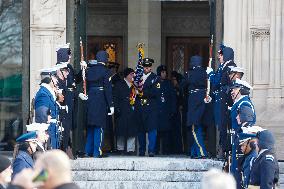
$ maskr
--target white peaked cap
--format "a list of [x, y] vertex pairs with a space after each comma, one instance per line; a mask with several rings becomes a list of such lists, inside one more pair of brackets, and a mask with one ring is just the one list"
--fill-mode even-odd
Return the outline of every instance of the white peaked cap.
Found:
[[70, 43], [66, 43], [66, 44], [59, 45], [56, 47], [56, 51], [57, 51], [62, 48], [70, 48]]
[[67, 68], [68, 63], [65, 63], [61, 62], [60, 64], [57, 64], [53, 67], [57, 70], [62, 69], [64, 68]]
[[235, 81], [235, 86], [236, 84], [241, 85], [250, 89], [250, 90], [254, 88], [247, 82], [243, 80], [241, 80], [237, 78]]
[[256, 133], [261, 132], [265, 130], [267, 130], [262, 128], [263, 127], [257, 126], [252, 126], [250, 127], [242, 127], [242, 129], [243, 133], [252, 134], [258, 134]]
[[29, 125], [26, 125], [27, 129], [28, 132], [35, 131], [46, 131], [48, 129], [49, 125], [50, 124], [42, 123], [33, 123]]
[[40, 73], [52, 73], [57, 71], [57, 68], [53, 67], [49, 68], [45, 68], [40, 70], [39, 69]]
[[230, 68], [230, 72], [233, 72], [244, 73], [245, 69], [240, 67], [231, 66], [227, 66]]

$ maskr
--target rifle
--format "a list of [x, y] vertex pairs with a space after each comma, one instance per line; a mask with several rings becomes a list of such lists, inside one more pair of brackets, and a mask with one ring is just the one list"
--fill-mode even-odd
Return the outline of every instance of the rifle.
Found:
[[[88, 98], [87, 94], [86, 93], [86, 77], [85, 73], [86, 69], [84, 66], [81, 66], [82, 73], [83, 83], [83, 93], [81, 93], [79, 94], [79, 98], [81, 98], [83, 100], [87, 100]], [[83, 45], [81, 37], [80, 38], [80, 50], [81, 58], [81, 62], [84, 61], [84, 54]]]
[[[204, 100], [205, 103], [209, 103], [213, 100], [212, 99], [210, 96], [210, 78], [208, 78], [207, 81], [207, 85], [206, 96]], [[211, 69], [212, 63], [212, 59], [213, 43], [213, 35], [211, 35], [211, 38], [209, 46], [209, 60], [208, 67], [210, 67]]]

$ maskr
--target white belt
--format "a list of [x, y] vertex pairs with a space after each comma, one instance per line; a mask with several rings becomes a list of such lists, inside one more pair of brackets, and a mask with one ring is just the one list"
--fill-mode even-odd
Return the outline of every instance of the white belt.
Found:
[[55, 119], [50, 119], [50, 123], [57, 123], [57, 120]]

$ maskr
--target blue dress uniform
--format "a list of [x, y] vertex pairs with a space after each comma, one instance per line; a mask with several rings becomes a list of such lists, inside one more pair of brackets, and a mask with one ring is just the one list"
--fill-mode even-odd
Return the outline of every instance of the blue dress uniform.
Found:
[[[51, 78], [49, 77], [44, 77], [46, 78], [42, 79], [42, 83], [39, 90], [36, 94], [35, 99], [35, 122], [38, 123], [47, 123], [49, 114], [51, 117], [50, 125], [48, 129], [48, 133], [50, 138], [50, 145], [52, 149], [58, 149], [59, 147], [59, 134], [57, 122], [58, 114], [59, 113], [57, 104], [56, 103], [56, 98], [55, 93], [51, 87], [49, 82], [53, 82]], [[41, 73], [55, 74], [53, 69], [52, 71], [43, 72]]]
[[219, 65], [219, 66], [216, 72], [214, 74], [213, 72], [209, 73], [209, 77], [211, 82], [213, 94], [214, 109], [214, 113], [215, 125], [217, 126], [220, 133], [220, 139], [219, 143], [222, 148], [223, 151], [227, 151], [229, 150], [230, 142], [228, 141], [227, 130], [230, 126], [230, 114], [228, 108], [228, 106], [232, 106], [233, 103], [229, 93], [229, 88], [231, 84], [231, 81], [229, 77], [229, 73], [230, 69], [229, 66], [237, 66], [234, 62], [234, 52], [232, 48], [223, 46], [220, 48], [219, 53], [223, 55], [223, 57], [224, 63]]
[[257, 156], [256, 146], [257, 144], [251, 141], [251, 139], [256, 138], [256, 134], [244, 133], [240, 133], [239, 136], [239, 144], [240, 146], [247, 142], [246, 150], [247, 148], [248, 150], [248, 146], [250, 147], [250, 151], [245, 153], [244, 156], [239, 160], [241, 160], [240, 165], [241, 165], [242, 181], [242, 188], [247, 188], [249, 183], [251, 170], [251, 167], [254, 160]]
[[[172, 123], [171, 121], [176, 110], [176, 104], [175, 91], [173, 86], [170, 80], [160, 78], [160, 88], [158, 91], [158, 140], [157, 144], [159, 145], [157, 149], [158, 151], [159, 147], [161, 147], [160, 152], [163, 154], [170, 154], [172, 150], [171, 148], [172, 140], [170, 136], [172, 135], [169, 135], [173, 132]], [[167, 71], [167, 70], [166, 66], [162, 65], [157, 68], [157, 75], [160, 76], [162, 71]]]
[[[137, 96], [135, 102], [136, 119], [139, 126], [139, 132], [138, 136], [139, 144], [139, 156], [144, 156], [146, 149], [146, 131], [148, 134], [148, 139], [149, 143], [148, 148], [148, 152], [149, 156], [154, 156], [156, 149], [157, 128], [158, 124], [158, 96], [158, 92], [160, 88], [160, 84], [159, 79], [156, 74], [151, 72], [146, 75], [144, 73], [143, 77], [148, 77], [144, 80], [143, 89], [143, 96], [141, 97]], [[143, 58], [143, 67], [151, 67], [155, 60], [148, 58]]]
[[33, 168], [34, 164], [34, 161], [32, 155], [28, 150], [29, 146], [30, 147], [28, 143], [30, 141], [36, 140], [37, 136], [35, 131], [33, 132], [26, 133], [17, 138], [16, 141], [19, 145], [18, 153], [16, 156], [12, 166], [13, 170], [12, 178], [14, 178], [14, 176], [26, 168]]
[[87, 107], [87, 123], [88, 127], [87, 132], [87, 140], [85, 148], [86, 154], [96, 157], [102, 157], [102, 149], [101, 151], [103, 140], [103, 131], [106, 126], [107, 113], [110, 107], [113, 107], [112, 100], [112, 95], [111, 74], [109, 70], [105, 65], [104, 62], [107, 62], [107, 53], [104, 51], [99, 51], [96, 56], [97, 60], [97, 64], [90, 65], [86, 72], [87, 90], [88, 94]]
[[258, 156], [255, 160], [252, 165], [250, 179], [249, 185], [258, 186], [262, 189], [268, 189], [275, 188], [275, 187], [279, 181], [279, 168], [278, 161], [275, 155], [274, 148], [275, 141], [274, 137], [270, 131], [266, 130], [259, 132], [258, 135], [259, 143], [258, 145], [260, 149], [259, 155]]
[[[233, 133], [232, 138], [233, 139], [232, 144], [232, 163], [230, 169], [231, 172], [234, 176], [237, 182], [238, 186], [240, 185], [240, 171], [238, 165], [238, 157], [237, 157], [239, 153], [239, 139], [238, 134], [242, 132], [241, 127], [244, 126], [250, 126], [254, 124], [255, 124], [256, 120], [255, 108], [254, 107], [248, 95], [249, 95], [249, 90], [252, 88], [247, 82], [237, 79], [232, 87], [235, 88], [241, 88], [240, 90], [240, 94], [241, 94], [240, 98], [235, 101], [231, 109], [231, 117]], [[236, 118], [239, 114], [241, 119], [239, 120], [243, 123], [242, 124], [246, 123], [246, 125], [239, 125]]]
[[192, 147], [189, 150], [192, 158], [199, 158], [207, 156], [207, 152], [204, 144], [202, 130], [202, 118], [205, 111], [205, 104], [204, 99], [206, 95], [206, 87], [207, 75], [205, 70], [202, 66], [202, 57], [198, 56], [192, 56], [189, 63], [190, 69], [188, 73], [188, 94], [189, 92], [188, 101], [187, 124], [189, 136], [190, 134], [194, 140]]

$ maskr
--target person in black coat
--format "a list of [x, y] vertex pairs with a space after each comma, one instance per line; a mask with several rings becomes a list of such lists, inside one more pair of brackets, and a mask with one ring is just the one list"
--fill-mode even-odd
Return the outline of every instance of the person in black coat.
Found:
[[130, 68], [126, 68], [123, 72], [124, 76], [124, 79], [119, 81], [114, 85], [113, 96], [114, 105], [115, 111], [114, 115], [115, 117], [115, 132], [117, 139], [117, 149], [119, 152], [123, 152], [125, 150], [129, 155], [134, 154], [135, 150], [135, 138], [137, 135], [138, 128], [136, 123], [135, 125], [135, 118], [134, 107], [130, 105], [129, 97], [131, 90], [132, 83], [134, 75], [134, 70]]
[[206, 87], [207, 75], [205, 70], [202, 66], [202, 57], [198, 56], [192, 56], [189, 64], [190, 69], [188, 73], [188, 95], [189, 93], [188, 100], [187, 125], [188, 129], [188, 135], [191, 135], [194, 140], [194, 142], [190, 150], [192, 158], [202, 158], [207, 156], [207, 152], [204, 144], [202, 130], [203, 129], [202, 122], [202, 118], [205, 111], [205, 104], [204, 99], [206, 95]]
[[142, 96], [138, 95], [136, 96], [135, 105], [135, 112], [136, 122], [139, 126], [139, 132], [138, 136], [139, 144], [139, 156], [145, 156], [146, 146], [146, 133], [148, 133], [148, 153], [151, 158], [155, 155], [156, 147], [157, 130], [158, 122], [158, 107], [157, 103], [158, 99], [158, 91], [160, 88], [160, 84], [159, 79], [156, 74], [152, 73], [152, 65], [154, 62], [154, 60], [150, 58], [144, 58], [142, 64], [144, 69], [143, 78], [142, 76], [143, 89], [142, 87], [143, 94]]
[[172, 84], [170, 80], [167, 79], [167, 67], [163, 65], [160, 65], [157, 69], [157, 74], [160, 78], [160, 89], [159, 91], [157, 101], [158, 99], [158, 130], [157, 147], [157, 151], [159, 148], [160, 154], [170, 154], [172, 151], [171, 145], [172, 143], [171, 137], [172, 129], [172, 119], [175, 112], [176, 104], [175, 91]]
[[171, 78], [172, 84], [174, 88], [175, 96], [175, 112], [173, 116], [171, 121], [172, 127], [173, 129], [171, 133], [172, 145], [172, 153], [177, 154], [181, 154], [183, 151], [184, 137], [186, 133], [185, 132], [183, 136], [182, 122], [182, 118], [181, 114], [183, 110], [183, 107], [185, 99], [183, 93], [182, 87], [181, 85], [183, 76], [175, 71], [174, 70], [171, 74]]
[[108, 54], [104, 51], [99, 51], [96, 56], [97, 60], [97, 64], [90, 65], [86, 72], [87, 90], [88, 97], [87, 102], [87, 127], [88, 125], [87, 134], [87, 140], [85, 148], [86, 154], [90, 156], [98, 157], [102, 157], [102, 149], [103, 137], [104, 133], [103, 132], [106, 127], [106, 121], [109, 110], [112, 115], [114, 111], [112, 100], [112, 96], [111, 75], [109, 69], [105, 66], [105, 62], [107, 62]]

